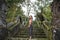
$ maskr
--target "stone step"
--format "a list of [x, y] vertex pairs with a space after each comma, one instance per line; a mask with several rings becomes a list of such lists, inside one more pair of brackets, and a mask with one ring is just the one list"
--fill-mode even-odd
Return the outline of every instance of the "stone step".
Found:
[[[8, 38], [8, 40], [29, 40], [29, 38], [15, 38], [11, 37], [13, 38]], [[30, 40], [47, 40], [47, 38], [33, 38]]]
[[[42, 30], [38, 31], [40, 30], [32, 30], [33, 34], [43, 34], [45, 32]], [[27, 30], [20, 30], [20, 34], [28, 34], [30, 32]]]
[[[33, 35], [32, 33], [33, 38], [46, 38], [46, 35], [42, 29], [38, 28], [34, 28], [33, 31]], [[29, 37], [29, 33], [28, 28], [21, 28], [18, 34], [17, 33], [14, 37], [26, 38]]]
[[[33, 38], [46, 38], [46, 35], [32, 35]], [[30, 35], [16, 35], [18, 36], [13, 36], [15, 37], [26, 38], [30, 37], [28, 36]]]
[[[33, 28], [33, 35], [32, 36], [33, 36], [33, 38], [39, 38], [40, 37], [40, 38], [46, 38], [46, 34], [44, 33], [43, 29], [40, 28]], [[18, 33], [13, 36], [14, 37], [26, 38], [29, 37], [29, 29], [28, 28], [20, 28]], [[16, 32], [15, 29], [12, 31], [13, 33]], [[14, 31], [14, 32], [13, 31]]]

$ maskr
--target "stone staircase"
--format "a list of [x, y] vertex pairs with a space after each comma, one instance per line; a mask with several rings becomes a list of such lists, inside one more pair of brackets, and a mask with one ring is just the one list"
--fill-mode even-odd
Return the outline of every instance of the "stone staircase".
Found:
[[[12, 38], [14, 37], [7, 39], [9, 40], [30, 40], [27, 38]], [[30, 39], [33, 40], [47, 40], [47, 38], [32, 38], [34, 39]]]
[[[9, 39], [6, 40], [27, 40], [29, 38], [29, 34], [28, 27], [21, 27], [16, 28], [18, 29], [19, 28], [19, 31], [14, 35], [15, 34], [11, 34], [11, 36], [7, 38]], [[43, 29], [39, 27], [33, 27], [33, 29], [32, 40], [45, 40], [47, 37]], [[16, 29], [15, 28], [12, 29], [15, 29], [11, 32], [16, 32]], [[16, 27], [17, 27], [17, 26], [16, 25]], [[15, 36], [12, 36], [13, 35]]]
[[[32, 38], [46, 38], [46, 34], [44, 33], [43, 29], [42, 29], [38, 27], [37, 28], [33, 27], [33, 31]], [[28, 38], [29, 36], [29, 32], [27, 27], [20, 28], [20, 31], [14, 36], [12, 37], [17, 37], [24, 38]]]

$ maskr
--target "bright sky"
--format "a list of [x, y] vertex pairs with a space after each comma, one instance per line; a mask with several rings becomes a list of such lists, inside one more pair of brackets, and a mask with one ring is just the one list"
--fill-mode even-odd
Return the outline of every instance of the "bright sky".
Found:
[[[33, 17], [33, 20], [35, 20], [35, 16], [34, 18], [35, 14], [35, 12], [33, 7], [31, 7], [31, 9], [29, 10], [31, 10], [29, 14], [30, 15], [34, 16]], [[28, 16], [27, 11], [27, 6], [25, 4], [24, 7], [22, 7], [23, 10], [25, 15]], [[38, 1], [36, 0], [29, 0], [32, 1], [30, 2], [34, 4], [34, 3]], [[34, 6], [36, 6], [36, 10], [38, 10], [38, 8], [35, 4]], [[41, 4], [39, 5], [43, 6], [43, 4]], [[39, 12], [41, 12], [40, 9]], [[45, 0], [43, 0], [43, 1], [44, 1]], [[51, 0], [50, 1], [51, 3]], [[31, 4], [31, 5], [32, 5], [32, 4]]]
[[30, 1], [34, 3], [36, 1], [37, 0], [32, 0]]
[[[32, 15], [33, 16], [33, 20], [35, 20], [35, 16], [34, 18], [35, 14], [34, 9], [32, 7], [29, 15]], [[25, 5], [26, 6], [22, 7], [23, 10], [25, 15], [28, 16], [27, 11], [27, 6]], [[31, 0], [32, 4], [33, 3], [37, 0]]]

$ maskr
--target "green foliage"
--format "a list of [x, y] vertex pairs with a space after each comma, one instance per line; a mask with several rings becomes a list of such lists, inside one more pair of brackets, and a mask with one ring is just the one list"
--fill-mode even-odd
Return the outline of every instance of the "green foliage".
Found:
[[[38, 9], [37, 11], [36, 8], [34, 8], [36, 10], [35, 12], [36, 12], [36, 20], [35, 21], [33, 21], [33, 27], [42, 27], [42, 25], [41, 22], [39, 18], [41, 17], [42, 14], [45, 20], [44, 20], [46, 22], [45, 25], [47, 29], [46, 30], [48, 31], [50, 28], [51, 26], [52, 13], [51, 12], [50, 6], [49, 3], [46, 4], [46, 3], [43, 3], [42, 0], [38, 0], [39, 2], [37, 2], [37, 4], [34, 5], [37, 5]], [[20, 4], [25, 1], [24, 0], [6, 0], [8, 4], [7, 4], [9, 8], [8, 8], [8, 12], [7, 12], [7, 22], [12, 22], [17, 19], [15, 19], [18, 15], [22, 17], [22, 19], [25, 22], [25, 27], [27, 27], [29, 23], [28, 23], [28, 17], [25, 16], [23, 13], [22, 7], [20, 6], [19, 7], [17, 6], [19, 2]], [[42, 2], [44, 6], [40, 5], [39, 2]], [[45, 0], [46, 2], [48, 2], [48, 0]], [[41, 12], [38, 12], [38, 11], [41, 11]], [[51, 31], [49, 31], [49, 34]], [[28, 6], [26, 5], [26, 6]], [[48, 5], [47, 5], [48, 4]], [[34, 6], [33, 6], [34, 7]], [[41, 18], [42, 19], [42, 18]], [[46, 21], [47, 21], [47, 22]], [[41, 30], [42, 31], [42, 30]]]
[[[43, 0], [41, 0], [42, 3], [41, 4], [43, 4], [43, 6], [42, 5], [39, 6], [39, 4], [37, 4], [37, 5], [39, 9], [38, 10], [36, 10], [36, 12], [37, 14], [36, 14], [36, 17], [37, 19], [36, 19], [37, 20], [37, 24], [35, 24], [43, 28], [44, 31], [44, 30], [47, 36], [48, 40], [52, 40], [52, 31], [51, 31], [52, 26], [51, 26], [52, 14], [51, 12], [50, 4], [48, 0], [45, 0], [45, 3], [43, 2]], [[39, 23], [40, 17], [42, 14], [44, 18], [45, 19], [41, 25], [41, 22]], [[42, 12], [39, 12], [39, 10]], [[46, 4], [46, 2], [48, 3]], [[43, 24], [44, 26], [42, 26]], [[40, 24], [40, 25], [39, 24]]]
[[52, 17], [52, 15], [51, 11], [50, 6], [48, 6], [44, 8], [43, 11], [43, 15], [45, 18], [46, 19], [48, 20], [46, 21], [51, 21]]
[[16, 19], [14, 18], [18, 16], [18, 15], [22, 16], [23, 14], [23, 10], [21, 10], [21, 6], [17, 7], [19, 6], [17, 6], [19, 2], [20, 4], [24, 1], [22, 0], [6, 0], [8, 8], [7, 15], [7, 20], [6, 18], [7, 22], [10, 22]]
[[13, 3], [21, 3], [25, 1], [26, 0], [6, 0], [7, 2], [12, 4]]

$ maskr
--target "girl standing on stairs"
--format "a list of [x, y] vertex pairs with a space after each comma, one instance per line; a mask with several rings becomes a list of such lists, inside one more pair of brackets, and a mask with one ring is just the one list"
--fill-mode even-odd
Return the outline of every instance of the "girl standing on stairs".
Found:
[[29, 17], [29, 27], [28, 25], [29, 29], [29, 40], [31, 40], [32, 36], [32, 31], [33, 27], [32, 26], [32, 22], [33, 18], [31, 14]]

